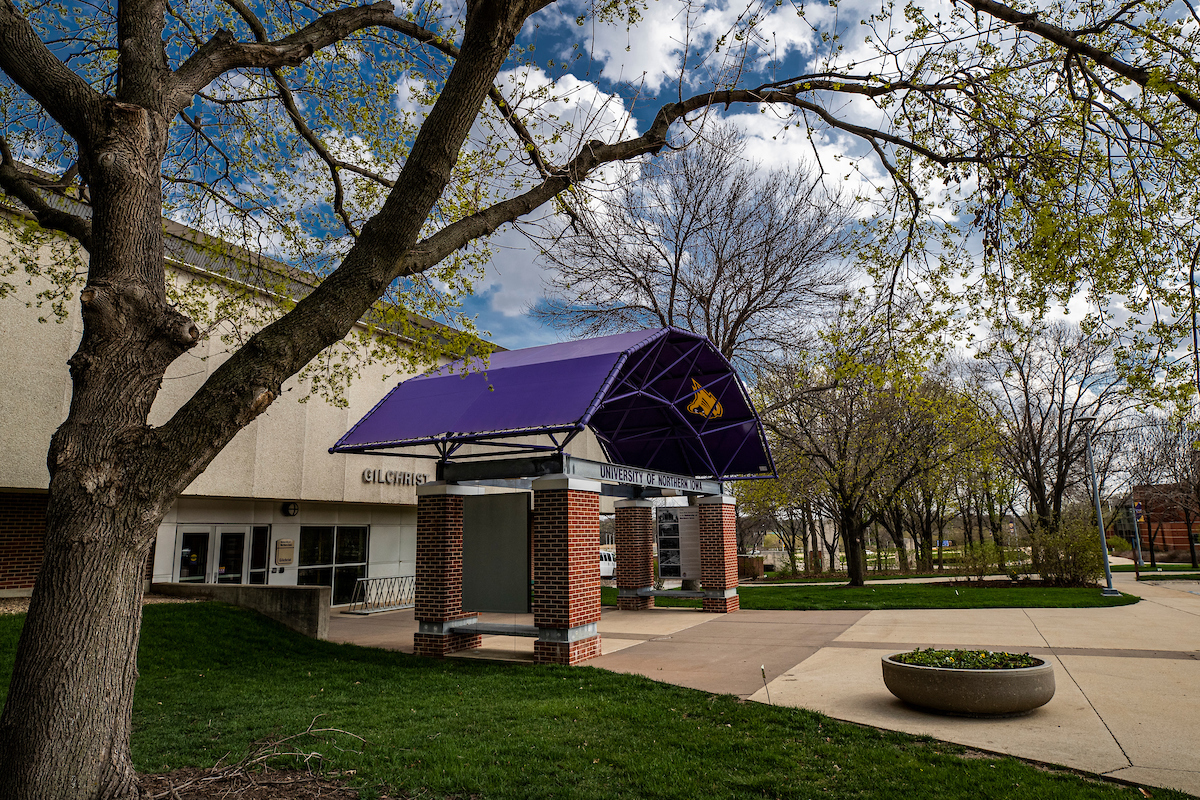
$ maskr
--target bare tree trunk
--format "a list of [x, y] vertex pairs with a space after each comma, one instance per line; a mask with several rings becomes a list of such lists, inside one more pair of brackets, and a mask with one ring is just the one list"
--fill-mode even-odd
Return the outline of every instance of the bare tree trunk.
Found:
[[1193, 537], [1193, 517], [1190, 509], [1185, 505], [1184, 512], [1187, 538], [1191, 562], [1191, 566], [1194, 568], [1200, 567], [1197, 561], [1197, 554], [1196, 543]]
[[827, 571], [832, 572], [836, 572], [837, 560], [837, 552], [839, 541], [841, 535], [835, 523], [832, 535], [827, 537], [825, 534], [824, 525], [821, 526], [821, 538], [827, 554]]
[[806, 501], [802, 506], [801, 533], [803, 544], [804, 559], [806, 572], [810, 573], [814, 571], [811, 557], [811, 553], [814, 548], [812, 510], [810, 501]]
[[874, 541], [876, 549], [876, 573], [882, 573], [884, 569], [883, 556], [883, 548], [879, 531], [879, 524], [877, 520], [873, 526]]
[[897, 558], [899, 571], [903, 574], [907, 574], [910, 570], [907, 555], [907, 549], [904, 534], [903, 511], [898, 505], [894, 505], [889, 509], [881, 511], [880, 516], [883, 526], [897, 550]]
[[[1147, 498], [1144, 512], [1146, 520], [1147, 528], [1148, 549], [1152, 568], [1156, 569], [1157, 565], [1155, 551], [1155, 544], [1157, 537], [1151, 519], [1151, 500]], [[1161, 533], [1161, 520], [1158, 526]]]
[[[143, 571], [154, 529], [140, 533], [141, 546], [128, 546], [125, 535], [95, 536], [96, 529], [78, 525], [73, 532], [55, 527], [53, 540], [48, 540], [42, 570], [21, 637], [21, 657], [15, 666], [0, 732], [6, 778], [0, 798], [106, 799], [136, 796], [136, 779], [128, 747], [134, 689], [137, 676], [137, 643], [140, 632]], [[53, 581], [59, 589], [50, 593], [39, 588]]]
[[[961, 509], [961, 513], [964, 537], [964, 549], [973, 545], [972, 525], [971, 514], [972, 516], [971, 497], [969, 491], [964, 502], [960, 497]], [[982, 542], [982, 534], [980, 540]], [[982, 528], [979, 529], [982, 533]]]
[[[85, 332], [70, 364], [73, 389], [69, 414], [51, 440], [47, 461], [50, 477], [44, 556], [21, 639], [8, 696], [0, 722], [0, 798], [75, 800], [137, 796], [129, 747], [144, 564], [165, 505], [184, 485], [172, 486], [186, 470], [177, 465], [158, 471], [148, 467], [157, 455], [146, 420], [168, 365], [200, 340], [197, 326], [166, 303], [163, 251], [161, 179], [158, 169], [165, 135], [154, 115], [137, 106], [112, 102], [99, 152], [86, 153], [95, 210], [88, 283], [80, 293]], [[197, 461], [204, 458], [204, 448], [197, 447]]]
[[846, 505], [842, 505], [840, 509], [840, 518], [842, 533], [843, 548], [846, 555], [849, 586], [861, 586], [865, 584], [864, 529], [855, 511]]

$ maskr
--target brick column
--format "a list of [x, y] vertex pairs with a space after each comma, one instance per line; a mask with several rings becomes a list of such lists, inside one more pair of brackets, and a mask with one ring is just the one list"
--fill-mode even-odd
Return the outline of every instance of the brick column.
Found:
[[615, 503], [616, 579], [618, 590], [618, 608], [624, 610], [642, 610], [654, 607], [654, 597], [637, 596], [637, 589], [653, 587], [654, 578], [653, 569], [654, 505], [648, 500], [623, 500]]
[[0, 493], [0, 596], [27, 596], [31, 594], [43, 555], [48, 497], [45, 493]]
[[462, 533], [464, 496], [482, 494], [483, 488], [460, 486], [443, 482], [421, 484], [416, 490], [418, 504], [415, 588], [415, 618], [418, 623], [418, 631], [414, 636], [414, 653], [421, 656], [442, 657], [452, 652], [480, 647], [481, 634], [454, 633], [455, 626], [474, 622], [476, 617], [462, 611]]
[[600, 615], [599, 540], [599, 483], [560, 475], [533, 480], [534, 497], [533, 548], [534, 593], [533, 607], [534, 623], [540, 630], [534, 651], [536, 663], [574, 664], [600, 655], [600, 638], [597, 627]]
[[700, 498], [698, 502], [700, 525], [701, 581], [705, 594], [702, 611], [718, 613], [733, 612], [739, 610], [736, 535], [736, 502], [734, 497], [719, 495]]

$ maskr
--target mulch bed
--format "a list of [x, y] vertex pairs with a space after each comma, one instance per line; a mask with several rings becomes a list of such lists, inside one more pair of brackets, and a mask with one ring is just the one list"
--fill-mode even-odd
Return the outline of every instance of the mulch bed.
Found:
[[[331, 775], [323, 776], [303, 771], [266, 769], [252, 774], [239, 770], [217, 770], [191, 768], [177, 770], [167, 773], [140, 776], [139, 787], [145, 800], [315, 800], [357, 800], [359, 793]], [[381, 800], [398, 796], [379, 794]]]

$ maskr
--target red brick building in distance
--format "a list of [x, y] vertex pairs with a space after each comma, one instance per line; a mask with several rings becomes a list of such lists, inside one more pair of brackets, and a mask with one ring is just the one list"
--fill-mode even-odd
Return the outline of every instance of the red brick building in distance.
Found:
[[1189, 551], [1189, 535], [1194, 543], [1200, 546], [1200, 512], [1195, 494], [1180, 484], [1137, 485], [1122, 502], [1121, 507], [1108, 532], [1134, 541], [1132, 523], [1133, 509], [1137, 509], [1137, 528], [1143, 553], [1148, 557], [1152, 541], [1155, 552]]

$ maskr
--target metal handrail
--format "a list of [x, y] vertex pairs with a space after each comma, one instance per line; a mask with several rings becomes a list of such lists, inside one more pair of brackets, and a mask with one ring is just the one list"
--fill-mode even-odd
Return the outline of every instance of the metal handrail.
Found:
[[393, 577], [363, 578], [357, 579], [350, 603], [343, 613], [362, 615], [415, 607], [415, 576], [395, 576]]

